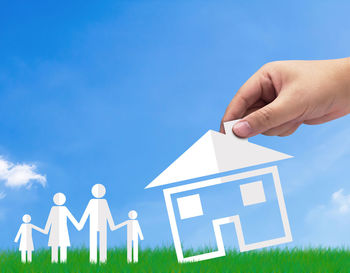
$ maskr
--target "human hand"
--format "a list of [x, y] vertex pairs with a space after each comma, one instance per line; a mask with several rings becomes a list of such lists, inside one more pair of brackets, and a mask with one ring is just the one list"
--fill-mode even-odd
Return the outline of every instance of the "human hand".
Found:
[[224, 132], [223, 122], [243, 118], [233, 126], [233, 131], [237, 136], [247, 138], [261, 133], [270, 136], [276, 135], [285, 136], [292, 134], [302, 124], [321, 124], [343, 116], [350, 113], [350, 58], [343, 59], [314, 61], [280, 61], [269, 63], [260, 68], [238, 91], [227, 108], [221, 122], [220, 132]]

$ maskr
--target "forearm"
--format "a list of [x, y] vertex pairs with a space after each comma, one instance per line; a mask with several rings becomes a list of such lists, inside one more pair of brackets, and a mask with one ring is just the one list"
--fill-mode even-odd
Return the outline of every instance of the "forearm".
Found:
[[116, 230], [122, 227], [127, 225], [128, 223], [128, 221], [125, 221], [119, 224], [115, 225], [112, 227], [111, 228], [112, 231]]
[[18, 233], [15, 238], [14, 241], [16, 244], [18, 242], [20, 235], [19, 233]]
[[[324, 91], [332, 93], [325, 96], [326, 100], [324, 102], [325, 109], [330, 113], [333, 113], [336, 118], [350, 114], [350, 57], [348, 58], [339, 59], [327, 61], [325, 62], [329, 62], [328, 71], [329, 78], [328, 79], [329, 83], [325, 83], [325, 86], [329, 86]], [[322, 86], [319, 86], [320, 93], [322, 94]]]

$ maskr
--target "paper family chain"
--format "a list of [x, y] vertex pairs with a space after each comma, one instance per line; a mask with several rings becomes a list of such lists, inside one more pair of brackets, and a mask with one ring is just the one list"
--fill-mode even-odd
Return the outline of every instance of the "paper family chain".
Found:
[[51, 208], [44, 230], [31, 223], [31, 215], [25, 214], [22, 219], [23, 221], [14, 241], [16, 242], [20, 239], [19, 249], [21, 252], [21, 258], [22, 262], [31, 262], [34, 249], [32, 234], [33, 229], [45, 234], [49, 234], [48, 246], [51, 247], [51, 261], [54, 263], [58, 262], [58, 250], [60, 250], [60, 262], [67, 262], [67, 249], [70, 245], [69, 234], [67, 224], [67, 219], [70, 220], [77, 230], [81, 230], [84, 226], [89, 216], [90, 218], [90, 263], [97, 263], [98, 244], [97, 243], [99, 239], [99, 261], [104, 264], [107, 260], [107, 223], [112, 231], [116, 230], [124, 226], [127, 226], [127, 262], [138, 262], [138, 239], [144, 240], [143, 235], [137, 219], [137, 211], [131, 210], [128, 214], [129, 219], [119, 224], [115, 225], [106, 199], [103, 198], [106, 192], [105, 187], [101, 184], [97, 184], [93, 186], [91, 191], [94, 198], [90, 200], [86, 208], [80, 221], [77, 221], [65, 205], [66, 199], [64, 193], [56, 193], [53, 198], [55, 206]]

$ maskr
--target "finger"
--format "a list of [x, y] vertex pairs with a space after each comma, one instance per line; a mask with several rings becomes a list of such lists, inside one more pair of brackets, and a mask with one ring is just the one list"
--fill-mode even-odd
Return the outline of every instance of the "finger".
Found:
[[288, 136], [292, 134], [299, 128], [301, 124], [299, 123], [297, 124], [296, 124], [293, 126], [288, 130], [278, 135], [281, 137]]
[[289, 131], [290, 129], [295, 127], [296, 126], [300, 126], [301, 122], [291, 121], [288, 122], [281, 125], [268, 130], [262, 133], [263, 135], [270, 136], [277, 136], [284, 133], [285, 132]]
[[246, 116], [258, 110], [267, 105], [267, 103], [261, 100], [259, 100], [259, 101], [255, 103], [249, 108], [248, 108], [244, 114], [244, 116]]
[[287, 97], [279, 96], [274, 101], [262, 108], [254, 112], [243, 118], [240, 122], [236, 123], [233, 129], [234, 132], [237, 136], [245, 138], [254, 136], [261, 133], [268, 131], [268, 130], [293, 120], [299, 116], [303, 111], [297, 103], [293, 103], [293, 101]]
[[248, 80], [238, 91], [228, 106], [223, 117], [221, 123], [220, 130], [223, 134], [224, 130], [223, 123], [227, 121], [238, 119], [243, 117], [247, 110], [262, 97], [263, 89], [273, 88], [271, 81], [264, 76], [260, 69], [250, 78]]

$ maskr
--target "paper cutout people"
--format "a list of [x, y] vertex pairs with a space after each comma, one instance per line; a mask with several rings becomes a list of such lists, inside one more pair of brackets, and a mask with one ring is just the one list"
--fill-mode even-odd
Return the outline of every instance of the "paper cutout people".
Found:
[[138, 261], [138, 239], [144, 240], [143, 236], [138, 220], [136, 220], [137, 216], [137, 212], [135, 210], [131, 210], [128, 214], [130, 220], [125, 221], [115, 226], [112, 230], [115, 230], [120, 228], [124, 226], [127, 226], [127, 259], [128, 263], [132, 262], [137, 263]]
[[32, 261], [32, 251], [34, 251], [34, 246], [32, 238], [32, 229], [34, 229], [42, 233], [46, 232], [42, 229], [30, 223], [31, 219], [31, 215], [25, 214], [22, 219], [23, 220], [23, 224], [21, 224], [20, 228], [15, 238], [14, 242], [18, 243], [18, 241], [20, 237], [20, 242], [19, 249], [21, 252], [21, 260], [23, 263]]
[[79, 224], [68, 209], [67, 207], [63, 206], [66, 201], [66, 196], [62, 193], [56, 193], [53, 198], [54, 204], [57, 205], [52, 207], [49, 215], [46, 224], [44, 231], [46, 235], [50, 230], [49, 240], [47, 245], [51, 247], [51, 260], [54, 264], [58, 262], [58, 248], [60, 248], [60, 262], [66, 262], [67, 258], [67, 249], [70, 245], [70, 241], [69, 236], [67, 224], [67, 218], [71, 221], [76, 228], [79, 229]]
[[99, 245], [100, 255], [99, 260], [102, 264], [107, 261], [107, 221], [111, 230], [114, 226], [114, 222], [106, 199], [101, 199], [105, 196], [106, 191], [105, 187], [101, 184], [97, 184], [93, 186], [91, 191], [94, 198], [90, 200], [84, 213], [79, 223], [80, 230], [83, 227], [88, 217], [90, 217], [90, 263], [97, 263], [97, 239], [99, 235]]
[[51, 248], [51, 263], [58, 263], [58, 250], [60, 250], [60, 262], [67, 262], [67, 249], [70, 245], [70, 241], [67, 223], [68, 218], [79, 231], [84, 227], [88, 217], [90, 218], [90, 262], [97, 263], [97, 239], [99, 239], [100, 260], [101, 264], [107, 261], [107, 223], [112, 231], [127, 225], [127, 262], [138, 262], [138, 239], [144, 240], [143, 236], [137, 217], [137, 213], [134, 209], [128, 213], [129, 219], [117, 225], [115, 225], [106, 199], [102, 199], [107, 191], [102, 184], [97, 184], [93, 186], [91, 191], [94, 198], [90, 200], [79, 223], [65, 205], [66, 197], [63, 193], [56, 193], [53, 198], [54, 205], [51, 209], [44, 230], [30, 223], [31, 217], [27, 214], [23, 216], [23, 224], [21, 225], [14, 241], [17, 243], [21, 237], [19, 249], [21, 252], [21, 258], [22, 262], [32, 262], [32, 252], [34, 248], [32, 237], [32, 228], [44, 234], [48, 234], [50, 231], [48, 244]]

